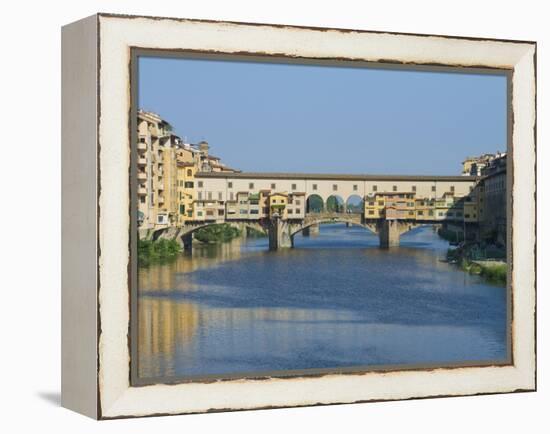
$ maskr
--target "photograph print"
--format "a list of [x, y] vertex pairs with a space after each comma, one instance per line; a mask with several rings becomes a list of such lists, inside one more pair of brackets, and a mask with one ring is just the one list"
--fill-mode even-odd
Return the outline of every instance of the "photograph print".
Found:
[[508, 208], [509, 74], [499, 70], [391, 67], [349, 62], [309, 63], [272, 59], [143, 53], [138, 56], [134, 82], [132, 179], [136, 277], [132, 295], [132, 381], [136, 384], [169, 383], [213, 379], [311, 375], [440, 367], [505, 365], [511, 363]]

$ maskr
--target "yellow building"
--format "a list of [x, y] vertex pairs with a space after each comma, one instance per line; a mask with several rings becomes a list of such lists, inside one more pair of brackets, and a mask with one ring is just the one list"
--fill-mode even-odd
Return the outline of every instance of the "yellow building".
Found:
[[451, 193], [446, 193], [440, 198], [436, 199], [435, 204], [435, 212], [436, 220], [441, 220], [462, 221], [463, 219], [465, 198], [460, 197], [456, 197]]
[[285, 193], [273, 193], [268, 196], [269, 218], [276, 217], [276, 216], [284, 220], [288, 217], [287, 211], [288, 199], [288, 195]]
[[364, 206], [365, 210], [364, 213], [366, 219], [371, 218], [376, 219], [385, 217], [385, 197], [383, 193], [375, 193], [373, 194], [367, 195], [364, 201]]
[[178, 175], [177, 180], [178, 216], [177, 223], [180, 225], [185, 223], [185, 222], [193, 219], [193, 213], [194, 209], [193, 204], [196, 199], [195, 181], [194, 176], [196, 172], [196, 165], [192, 162], [184, 162], [177, 160], [177, 169]]
[[415, 198], [415, 216], [416, 220], [435, 220], [435, 200], [428, 198]]

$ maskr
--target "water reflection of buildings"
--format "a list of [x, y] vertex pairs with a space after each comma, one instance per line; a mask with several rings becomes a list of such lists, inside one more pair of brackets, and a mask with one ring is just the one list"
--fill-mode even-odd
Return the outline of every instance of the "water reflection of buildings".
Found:
[[155, 292], [168, 292], [176, 290], [184, 290], [189, 289], [189, 283], [182, 279], [180, 279], [178, 275], [190, 273], [203, 268], [209, 268], [224, 262], [238, 260], [242, 258], [243, 254], [241, 247], [241, 242], [238, 238], [230, 242], [213, 245], [206, 245], [194, 248], [192, 255], [181, 255], [174, 261], [169, 263], [156, 265], [144, 268], [140, 268], [138, 272], [138, 291]]
[[192, 272], [202, 268], [211, 267], [223, 262], [239, 259], [242, 255], [239, 239], [229, 243], [194, 249], [193, 257], [181, 255], [175, 262], [139, 269], [138, 290], [142, 295], [138, 298], [138, 332], [139, 376], [144, 377], [169, 376], [174, 375], [177, 349], [185, 347], [192, 343], [195, 334], [202, 324], [217, 323], [229, 323], [238, 319], [229, 317], [226, 311], [214, 310], [205, 315], [204, 310], [199, 311], [196, 305], [182, 299], [178, 300], [163, 297], [172, 293], [192, 290], [189, 280], [185, 276]]
[[139, 300], [138, 319], [138, 334], [139, 376], [144, 377], [169, 376], [174, 374], [175, 368], [176, 345], [186, 345], [190, 343], [197, 328], [199, 312], [194, 304], [164, 299], [147, 298]]

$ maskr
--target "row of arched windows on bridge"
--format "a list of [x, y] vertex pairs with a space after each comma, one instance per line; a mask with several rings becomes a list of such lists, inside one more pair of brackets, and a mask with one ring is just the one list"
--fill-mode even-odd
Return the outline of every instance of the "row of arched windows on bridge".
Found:
[[308, 196], [306, 204], [306, 213], [325, 212], [337, 212], [358, 213], [362, 213], [364, 209], [364, 200], [358, 195], [351, 195], [345, 201], [340, 195], [331, 195], [325, 200], [320, 195], [312, 194]]

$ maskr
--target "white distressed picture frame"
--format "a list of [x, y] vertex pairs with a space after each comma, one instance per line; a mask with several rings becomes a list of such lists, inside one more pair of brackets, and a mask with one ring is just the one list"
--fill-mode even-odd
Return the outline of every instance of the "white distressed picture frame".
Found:
[[[536, 142], [536, 43], [528, 42], [250, 24], [99, 14], [63, 27], [62, 44], [63, 63], [62, 128], [63, 155], [62, 326], [62, 405], [97, 419], [356, 402], [528, 391], [536, 389], [535, 310], [536, 306], [535, 252], [536, 242]], [[283, 57], [314, 60], [350, 60], [392, 65], [497, 68], [510, 70], [512, 79], [512, 162], [510, 166], [512, 263], [509, 281], [512, 293], [512, 363], [505, 366], [468, 367], [320, 375], [289, 378], [245, 379], [132, 386], [130, 379], [130, 197], [130, 63], [132, 47], [158, 50]]]

